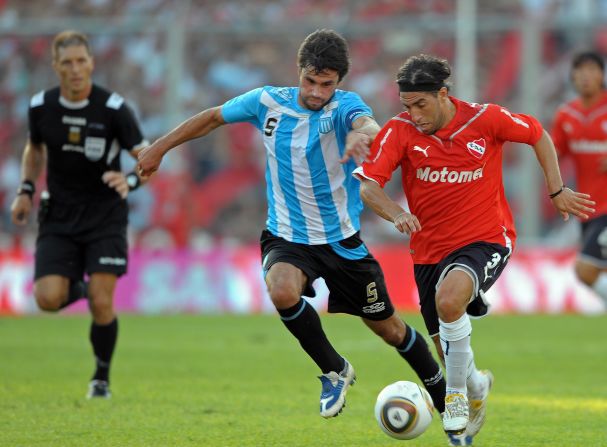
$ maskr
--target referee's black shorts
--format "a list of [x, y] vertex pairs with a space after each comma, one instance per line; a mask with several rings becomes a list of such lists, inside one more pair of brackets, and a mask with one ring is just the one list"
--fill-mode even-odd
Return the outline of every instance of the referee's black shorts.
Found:
[[314, 298], [315, 292], [312, 286], [313, 281], [319, 277], [323, 278], [329, 290], [328, 312], [333, 313], [345, 313], [373, 320], [383, 320], [389, 318], [395, 311], [388, 295], [382, 270], [376, 259], [371, 255], [358, 232], [345, 240], [331, 244], [311, 245], [290, 242], [264, 229], [260, 238], [264, 276], [275, 263], [280, 262], [291, 264], [304, 272], [309, 280], [301, 294]]
[[60, 275], [75, 280], [81, 279], [85, 273], [111, 273], [120, 276], [126, 273], [128, 265], [127, 225], [128, 219], [128, 206], [126, 200], [109, 200], [73, 205], [55, 203], [51, 200], [44, 216], [39, 215], [39, 231], [36, 244], [34, 279], [53, 274]]

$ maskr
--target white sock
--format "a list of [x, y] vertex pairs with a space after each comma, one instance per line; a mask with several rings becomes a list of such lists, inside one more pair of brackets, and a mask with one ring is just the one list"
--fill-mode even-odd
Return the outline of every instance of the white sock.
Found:
[[469, 359], [467, 374], [468, 374], [466, 383], [468, 392], [469, 395], [475, 397], [480, 393], [482, 389], [482, 385], [483, 377], [480, 373], [475, 364], [473, 351], [471, 349], [470, 361]]
[[600, 273], [597, 279], [592, 286], [592, 288], [603, 300], [607, 302], [607, 273], [605, 272], [601, 272], [603, 273]]
[[468, 368], [472, 353], [470, 346], [470, 342], [471, 324], [468, 316], [465, 312], [458, 320], [450, 323], [445, 322], [439, 319], [439, 335], [445, 359], [447, 393], [456, 392], [462, 393], [466, 396], [467, 390], [466, 384], [468, 375]]

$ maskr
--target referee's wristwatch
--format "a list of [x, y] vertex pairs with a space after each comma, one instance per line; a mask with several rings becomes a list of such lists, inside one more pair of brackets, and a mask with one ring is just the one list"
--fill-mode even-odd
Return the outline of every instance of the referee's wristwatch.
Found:
[[126, 181], [129, 188], [129, 191], [132, 191], [136, 189], [140, 186], [141, 182], [140, 178], [139, 177], [135, 172], [132, 172], [126, 175]]
[[27, 195], [32, 199], [35, 192], [35, 183], [29, 180], [23, 180], [20, 185], [17, 191], [17, 195]]

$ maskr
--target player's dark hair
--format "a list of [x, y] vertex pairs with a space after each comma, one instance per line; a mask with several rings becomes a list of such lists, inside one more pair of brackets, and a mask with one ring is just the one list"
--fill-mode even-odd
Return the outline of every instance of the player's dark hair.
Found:
[[421, 91], [436, 92], [443, 87], [450, 88], [450, 83], [448, 80], [451, 75], [451, 68], [447, 60], [432, 55], [420, 54], [408, 58], [403, 65], [399, 68], [396, 79], [401, 91]]
[[86, 49], [88, 54], [91, 55], [90, 45], [88, 39], [86, 35], [80, 32], [72, 30], [66, 30], [56, 35], [53, 41], [52, 48], [52, 54], [53, 60], [57, 60], [59, 53], [59, 49], [64, 48], [71, 46], [84, 46]]
[[574, 70], [586, 63], [591, 62], [595, 63], [604, 73], [605, 69], [605, 64], [603, 59], [601, 55], [596, 52], [592, 51], [585, 51], [577, 53], [573, 58], [571, 65], [571, 69]]
[[345, 39], [338, 33], [333, 30], [327, 29], [320, 29], [312, 33], [305, 38], [300, 47], [298, 53], [298, 66], [302, 69], [311, 69], [317, 74], [322, 72], [328, 69], [337, 71], [339, 82], [345, 77], [349, 70], [350, 65], [348, 45]]

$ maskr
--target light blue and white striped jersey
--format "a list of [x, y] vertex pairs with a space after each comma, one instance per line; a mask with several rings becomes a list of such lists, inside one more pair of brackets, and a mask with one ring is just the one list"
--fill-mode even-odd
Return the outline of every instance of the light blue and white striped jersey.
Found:
[[273, 87], [267, 86], [252, 90], [225, 103], [222, 108], [223, 119], [228, 123], [249, 122], [260, 129], [267, 155], [266, 172], [266, 191], [268, 206], [267, 229], [272, 233], [289, 241], [311, 245], [334, 243], [350, 237], [360, 229], [360, 215], [362, 204], [359, 194], [359, 181], [350, 174], [357, 167], [353, 159], [342, 165], [339, 161], [345, 150], [346, 135], [352, 129], [352, 122], [361, 116], [372, 116], [372, 111], [357, 94], [338, 89], [329, 103], [319, 111], [308, 110], [298, 104], [299, 87]]

